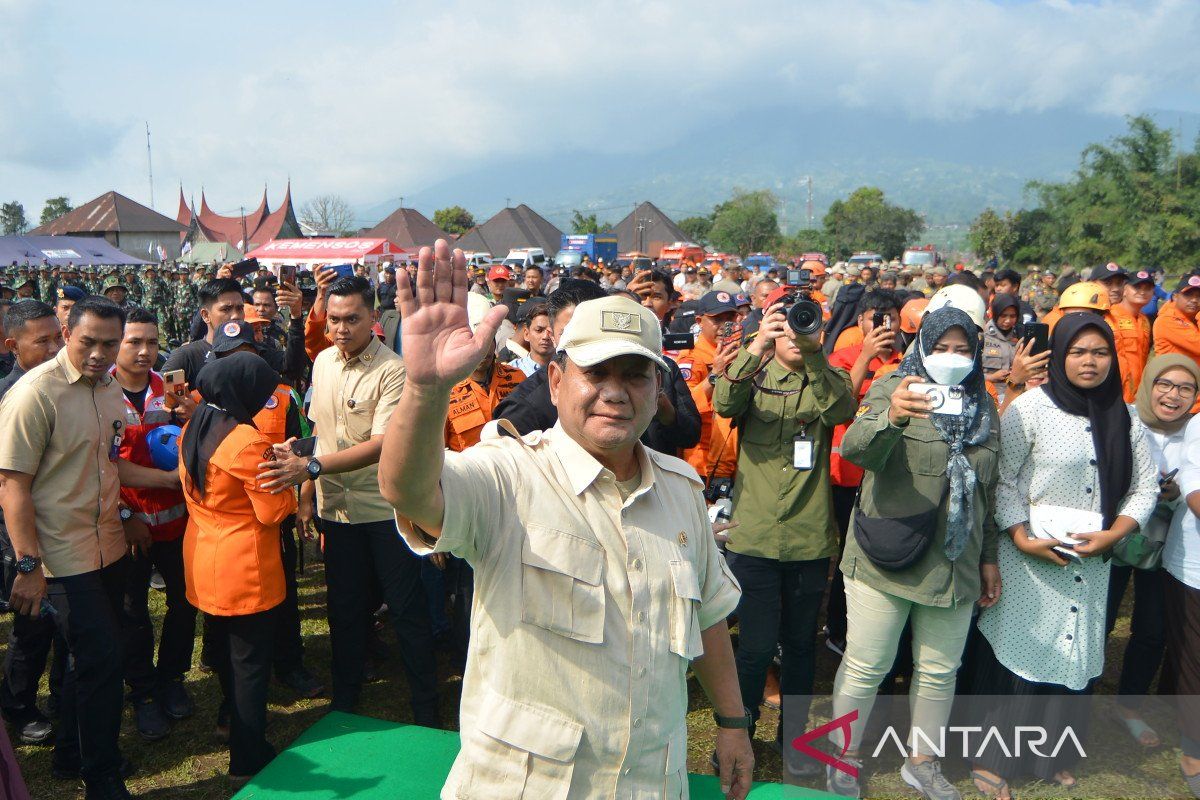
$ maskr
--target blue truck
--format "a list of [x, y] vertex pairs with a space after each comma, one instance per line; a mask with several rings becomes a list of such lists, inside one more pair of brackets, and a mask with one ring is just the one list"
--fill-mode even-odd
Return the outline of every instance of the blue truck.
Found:
[[566, 261], [582, 260], [582, 256], [586, 255], [593, 265], [602, 260], [607, 264], [616, 260], [618, 255], [617, 236], [613, 233], [573, 235], [566, 234], [562, 235], [559, 253], [556, 257], [556, 263], [562, 263], [567, 254], [579, 254], [571, 258], [566, 258]]

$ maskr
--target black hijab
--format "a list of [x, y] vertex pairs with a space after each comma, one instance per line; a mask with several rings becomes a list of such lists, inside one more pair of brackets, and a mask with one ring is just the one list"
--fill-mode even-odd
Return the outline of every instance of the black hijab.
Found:
[[191, 482], [201, 497], [205, 496], [207, 467], [212, 454], [239, 423], [253, 426], [253, 418], [265, 405], [279, 383], [279, 376], [258, 354], [239, 352], [219, 359], [205, 366], [197, 375], [196, 386], [203, 399], [183, 433], [182, 442], [184, 464]]
[[[1057, 407], [1066, 413], [1088, 419], [1099, 472], [1101, 507], [1105, 528], [1110, 528], [1117, 515], [1121, 503], [1130, 488], [1133, 470], [1133, 456], [1130, 438], [1131, 422], [1130, 413], [1124, 401], [1113, 333], [1104, 319], [1092, 313], [1072, 313], [1064, 316], [1057, 322], [1051, 338], [1051, 356], [1048, 369], [1048, 381], [1042, 388]], [[1080, 335], [1091, 328], [1100, 333], [1112, 353], [1111, 367], [1103, 382], [1093, 389], [1082, 389], [1070, 382], [1065, 371], [1065, 360], [1068, 349]]]
[[998, 331], [1007, 336], [1011, 335], [1013, 329], [1006, 331], [999, 328], [998, 321], [1002, 313], [1009, 308], [1017, 308], [1017, 321], [1020, 322], [1020, 307], [1018, 299], [1014, 295], [1003, 293], [998, 293], [993, 299], [991, 306], [991, 316], [992, 322]]

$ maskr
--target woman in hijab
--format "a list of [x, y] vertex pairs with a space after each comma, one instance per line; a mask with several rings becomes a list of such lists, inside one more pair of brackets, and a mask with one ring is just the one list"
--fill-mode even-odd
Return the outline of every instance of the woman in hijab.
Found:
[[[1104, 557], [1118, 541], [1147, 524], [1158, 500], [1158, 475], [1142, 421], [1123, 401], [1112, 331], [1102, 318], [1091, 314], [1067, 314], [1053, 332], [1047, 382], [1015, 399], [1002, 417], [1000, 471], [996, 515], [1000, 530], [999, 565], [1006, 585], [1000, 601], [980, 614], [973, 686], [975, 695], [1008, 695], [1003, 705], [989, 709], [982, 724], [1008, 733], [1020, 725], [1041, 725], [1055, 742], [1068, 725], [1082, 742], [1089, 724], [1086, 711], [1072, 695], [1087, 694], [1103, 670], [1109, 563]], [[1076, 782], [1071, 770], [1079, 755], [1070, 745], [1042, 758], [1024, 749], [1020, 757], [1006, 755], [994, 741], [976, 759], [972, 775], [979, 790], [993, 797], [1009, 798], [1008, 780], [1027, 774], [1068, 787]]]
[[1008, 376], [1014, 360], [1019, 339], [1017, 335], [1017, 327], [1020, 312], [1018, 298], [1010, 294], [996, 294], [991, 304], [991, 317], [984, 332], [983, 367], [986, 378], [1003, 391], [1005, 380]]
[[[1134, 599], [1130, 636], [1125, 649], [1119, 681], [1117, 713], [1132, 737], [1144, 747], [1156, 747], [1162, 744], [1157, 734], [1142, 720], [1138, 698], [1148, 694], [1163, 659], [1165, 644], [1163, 573], [1159, 568], [1161, 550], [1153, 550], [1145, 560], [1128, 563], [1124, 552], [1115, 555], [1111, 570], [1106, 631], [1111, 635], [1130, 577], [1134, 582]], [[1144, 369], [1135, 402], [1138, 417], [1146, 427], [1150, 449], [1159, 473], [1160, 491], [1157, 507], [1144, 532], [1148, 540], [1157, 544], [1164, 542], [1172, 519], [1182, 505], [1179, 486], [1174, 477], [1166, 479], [1183, 465], [1184, 434], [1200, 384], [1200, 367], [1189, 357], [1178, 354], [1163, 354], [1152, 359]]]
[[267, 689], [271, 670], [276, 607], [284, 600], [286, 588], [281, 555], [280, 522], [297, 511], [294, 492], [274, 494], [257, 487], [258, 463], [275, 458], [270, 439], [255, 428], [252, 420], [271, 397], [278, 383], [277, 375], [258, 354], [236, 353], [207, 365], [198, 373], [197, 388], [204, 400], [182, 433], [180, 455], [182, 479], [189, 518], [184, 541], [185, 578], [188, 600], [205, 613], [215, 667], [223, 693], [222, 716], [229, 714], [230, 778], [247, 781], [274, 757], [275, 751], [265, 738]]
[[[916, 341], [895, 372], [875, 380], [842, 442], [842, 455], [865, 470], [861, 493], [853, 514], [840, 568], [844, 576], [848, 611], [847, 645], [834, 685], [834, 718], [857, 711], [845, 759], [860, 766], [857, 749], [880, 684], [892, 668], [902, 632], [911, 623], [914, 667], [910, 694], [914, 729], [921, 729], [931, 742], [937, 742], [950, 717], [956, 677], [975, 604], [990, 605], [1000, 597], [1000, 576], [996, 566], [997, 529], [993, 519], [993, 499], [998, 477], [999, 417], [983, 381], [978, 328], [965, 312], [946, 306], [924, 317]], [[943, 776], [931, 748], [912, 753], [900, 770], [905, 782], [930, 797], [957, 797], [957, 791]], [[928, 394], [911, 390], [913, 383], [942, 384], [951, 406], [961, 402], [961, 412], [935, 411]], [[857, 780], [844, 771], [828, 770], [828, 790], [843, 796], [863, 796]]]

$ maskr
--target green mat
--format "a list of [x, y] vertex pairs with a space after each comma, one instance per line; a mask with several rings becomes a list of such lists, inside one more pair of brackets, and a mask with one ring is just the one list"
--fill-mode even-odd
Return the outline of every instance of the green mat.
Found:
[[[331, 800], [350, 797], [359, 800], [436, 800], [458, 750], [458, 733], [389, 722], [361, 716], [332, 712], [311, 727], [239, 792], [233, 800]], [[829, 797], [821, 792], [777, 784], [757, 783], [748, 796], [753, 800]], [[689, 775], [691, 800], [723, 800], [717, 777], [709, 775]]]

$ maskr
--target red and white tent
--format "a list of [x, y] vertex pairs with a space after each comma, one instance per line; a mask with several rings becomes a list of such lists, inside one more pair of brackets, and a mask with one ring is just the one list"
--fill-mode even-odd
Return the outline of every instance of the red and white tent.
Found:
[[402, 262], [415, 256], [387, 239], [377, 238], [313, 238], [309, 239], [276, 239], [246, 254], [247, 258], [257, 258], [263, 265], [276, 266], [281, 264], [311, 266], [318, 264], [350, 263], [372, 265], [378, 265], [381, 261]]

